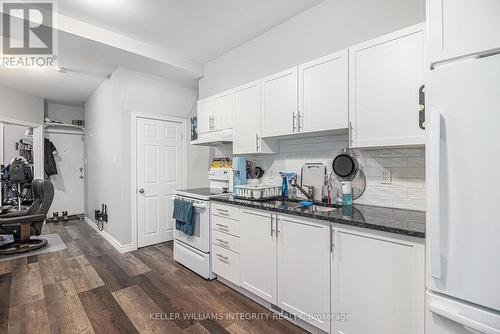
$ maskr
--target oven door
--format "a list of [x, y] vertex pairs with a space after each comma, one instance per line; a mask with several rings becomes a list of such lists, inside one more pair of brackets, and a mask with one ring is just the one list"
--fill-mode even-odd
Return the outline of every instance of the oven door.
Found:
[[195, 210], [194, 219], [193, 223], [195, 227], [193, 235], [189, 236], [175, 228], [175, 221], [174, 224], [174, 239], [184, 243], [204, 253], [209, 253], [210, 247], [210, 226], [209, 201], [201, 201], [184, 197], [177, 197], [173, 196], [172, 201], [176, 198], [192, 202]]

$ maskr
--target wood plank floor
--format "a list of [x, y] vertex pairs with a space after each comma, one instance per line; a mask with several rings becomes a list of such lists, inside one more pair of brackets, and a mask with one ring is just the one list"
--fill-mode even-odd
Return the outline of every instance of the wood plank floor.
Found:
[[[121, 254], [117, 251], [86, 224], [78, 221], [61, 223], [50, 223], [44, 226], [43, 234], [58, 233], [66, 244], [66, 250], [0, 262], [0, 333], [193, 333], [305, 333], [300, 329], [284, 320], [273, 318], [273, 314], [265, 308], [218, 282], [205, 280], [175, 262], [172, 257], [172, 243], [167, 243], [144, 248], [128, 254]], [[241, 319], [243, 312], [253, 317]]]

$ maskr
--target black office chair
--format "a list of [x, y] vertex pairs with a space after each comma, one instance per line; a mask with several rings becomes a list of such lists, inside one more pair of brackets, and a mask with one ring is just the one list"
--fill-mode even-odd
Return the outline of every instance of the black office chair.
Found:
[[7, 255], [27, 252], [41, 248], [46, 246], [48, 242], [44, 239], [30, 239], [31, 235], [40, 236], [42, 227], [54, 197], [54, 188], [51, 182], [46, 180], [35, 180], [32, 182], [33, 202], [29, 209], [22, 211], [0, 215], [0, 234], [8, 234], [13, 235], [14, 239], [13, 241], [0, 246], [0, 255]]

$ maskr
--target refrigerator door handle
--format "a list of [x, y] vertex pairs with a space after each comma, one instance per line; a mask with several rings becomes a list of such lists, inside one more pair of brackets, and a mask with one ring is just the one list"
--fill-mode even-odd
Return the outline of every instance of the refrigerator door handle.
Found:
[[485, 324], [483, 324], [477, 321], [464, 316], [459, 313], [452, 312], [441, 306], [435, 303], [429, 303], [429, 309], [430, 311], [443, 317], [453, 321], [463, 326], [465, 330], [470, 330], [486, 334], [500, 334], [500, 330], [496, 329]]
[[442, 275], [441, 260], [440, 209], [440, 168], [441, 150], [440, 148], [442, 116], [440, 111], [436, 110], [432, 115], [429, 136], [430, 144], [430, 171], [431, 177], [429, 181], [431, 185], [430, 189], [428, 205], [428, 213], [434, 218], [429, 220], [430, 226], [430, 234], [431, 266], [431, 274], [432, 278], [440, 280]]

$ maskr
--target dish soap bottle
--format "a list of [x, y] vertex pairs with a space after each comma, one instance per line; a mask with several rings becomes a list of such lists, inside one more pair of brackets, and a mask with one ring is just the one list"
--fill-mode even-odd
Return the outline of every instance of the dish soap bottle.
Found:
[[343, 181], [345, 182], [341, 182], [342, 196], [342, 202], [343, 206], [352, 206], [353, 202], [352, 195], [352, 183], [349, 181]]
[[284, 173], [280, 173], [282, 177], [282, 197], [287, 198], [288, 198], [288, 178], [286, 174]]

